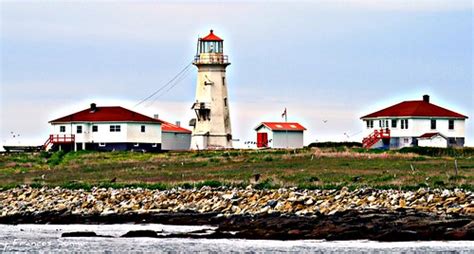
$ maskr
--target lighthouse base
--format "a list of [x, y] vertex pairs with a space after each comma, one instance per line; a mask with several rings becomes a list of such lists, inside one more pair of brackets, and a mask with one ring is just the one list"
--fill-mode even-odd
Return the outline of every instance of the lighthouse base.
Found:
[[209, 134], [193, 134], [191, 140], [191, 149], [194, 150], [200, 150], [227, 149], [231, 149], [232, 147], [232, 141], [230, 137], [230, 135], [225, 134], [219, 135], [213, 134], [215, 135]]

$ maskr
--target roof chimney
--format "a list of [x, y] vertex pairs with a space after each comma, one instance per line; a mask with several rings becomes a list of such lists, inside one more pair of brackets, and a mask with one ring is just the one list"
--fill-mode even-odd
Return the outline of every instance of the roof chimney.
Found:
[[159, 114], [154, 114], [153, 118], [155, 119], [159, 119]]
[[175, 124], [176, 126], [180, 127], [180, 121], [176, 121]]
[[423, 101], [429, 103], [430, 101], [430, 99], [429, 95], [423, 95]]
[[97, 107], [95, 103], [91, 103], [90, 106], [90, 110], [91, 112], [95, 112], [97, 109]]

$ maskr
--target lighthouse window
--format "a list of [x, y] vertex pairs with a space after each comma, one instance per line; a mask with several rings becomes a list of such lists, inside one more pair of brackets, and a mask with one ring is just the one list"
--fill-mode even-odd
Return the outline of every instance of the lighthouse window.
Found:
[[224, 98], [224, 106], [228, 107], [227, 106], [227, 98]]
[[225, 77], [222, 77], [222, 83], [225, 87]]

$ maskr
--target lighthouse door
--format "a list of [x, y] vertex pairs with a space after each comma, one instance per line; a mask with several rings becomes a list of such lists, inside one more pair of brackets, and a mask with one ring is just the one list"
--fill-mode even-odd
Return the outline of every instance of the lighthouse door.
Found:
[[268, 147], [268, 134], [266, 133], [257, 133], [257, 147]]

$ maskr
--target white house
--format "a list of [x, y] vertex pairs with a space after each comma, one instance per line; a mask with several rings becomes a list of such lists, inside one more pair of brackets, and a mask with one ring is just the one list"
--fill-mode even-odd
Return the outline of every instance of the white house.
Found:
[[161, 150], [162, 136], [162, 132], [161, 128], [163, 121], [143, 115], [121, 107], [98, 107], [93, 102], [89, 108], [51, 121], [52, 131], [50, 136], [44, 145], [44, 149], [87, 150], [103, 150], [107, 151], [118, 150], [135, 150], [156, 152]]
[[[428, 95], [424, 95], [422, 100], [405, 101], [389, 107], [361, 117], [364, 122], [365, 127], [363, 143], [364, 147], [371, 148], [401, 148], [411, 146], [461, 147], [465, 144], [465, 120], [469, 117], [444, 108], [431, 103]], [[435, 133], [440, 135], [430, 135]], [[441, 140], [446, 139], [446, 143]]]
[[191, 142], [191, 136], [192, 132], [191, 131], [180, 126], [180, 123], [173, 124], [163, 121], [162, 122], [162, 150], [168, 151], [171, 150], [189, 150]]
[[292, 122], [262, 122], [254, 129], [257, 133], [257, 147], [260, 148], [266, 147], [273, 148], [302, 148], [304, 143], [304, 131], [307, 129], [298, 123]]

